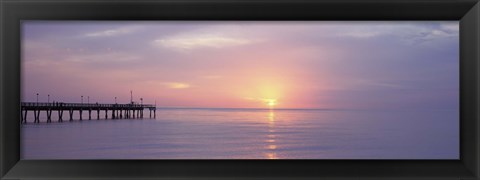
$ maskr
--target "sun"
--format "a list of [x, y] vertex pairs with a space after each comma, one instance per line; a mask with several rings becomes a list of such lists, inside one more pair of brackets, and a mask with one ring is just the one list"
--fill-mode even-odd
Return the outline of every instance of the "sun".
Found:
[[276, 105], [277, 105], [277, 100], [275, 99], [264, 99], [264, 100], [269, 107], [272, 108]]
[[275, 101], [269, 101], [268, 104], [268, 106], [272, 106], [276, 105]]

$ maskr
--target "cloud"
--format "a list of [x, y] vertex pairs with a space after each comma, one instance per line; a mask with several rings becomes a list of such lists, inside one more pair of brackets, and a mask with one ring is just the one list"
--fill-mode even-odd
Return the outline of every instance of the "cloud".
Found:
[[201, 76], [201, 78], [208, 79], [218, 79], [222, 78], [222, 76], [216, 75], [207, 75], [205, 76]]
[[370, 31], [354, 30], [350, 30], [352, 31], [348, 31], [337, 34], [337, 36], [344, 37], [361, 38], [370, 38], [378, 36], [383, 34], [383, 32], [379, 31]]
[[185, 83], [175, 82], [166, 82], [162, 84], [164, 85], [168, 88], [175, 89], [184, 89], [189, 88], [192, 86], [190, 85]]
[[458, 33], [459, 31], [459, 24], [457, 23], [444, 23], [446, 24], [442, 24], [440, 27], [442, 30], [454, 33]]
[[109, 62], [116, 63], [127, 62], [131, 62], [140, 60], [140, 57], [138, 56], [127, 53], [119, 52], [109, 52], [107, 53], [101, 53], [93, 54], [89, 53], [73, 55], [65, 59], [65, 61], [77, 62], [82, 63], [90, 63]]
[[363, 39], [381, 37], [385, 36], [392, 37], [392, 36], [401, 38], [401, 40], [409, 44], [415, 44], [437, 39], [449, 38], [458, 36], [458, 22], [445, 22], [440, 24], [428, 25], [413, 23], [387, 24], [367, 24], [357, 25], [335, 26], [331, 28], [328, 34], [333, 33], [336, 37], [341, 37]]
[[137, 27], [121, 27], [123, 28], [110, 29], [101, 31], [93, 32], [91, 32], [84, 35], [87, 37], [109, 37], [121, 35], [128, 34], [133, 32], [137, 30], [139, 28]]
[[411, 44], [420, 44], [436, 40], [452, 38], [458, 38], [459, 34], [459, 26], [458, 22], [455, 22], [451, 23], [443, 23], [438, 26], [434, 27], [429, 27], [421, 29], [416, 32], [407, 33], [403, 36], [407, 38], [403, 40]]
[[245, 45], [250, 44], [256, 42], [254, 41], [243, 38], [224, 36], [226, 35], [206, 34], [201, 35], [184, 35], [165, 38], [154, 40], [153, 44], [157, 46], [174, 49], [181, 50], [188, 50], [200, 48], [221, 48], [237, 46]]
[[407, 87], [398, 84], [383, 82], [368, 80], [364, 80], [364, 79], [362, 80], [357, 80], [356, 83], [360, 85], [371, 86], [381, 87], [390, 88], [395, 88], [395, 89], [399, 88], [402, 89]]
[[276, 104], [278, 100], [279, 99], [265, 98], [258, 98], [248, 97], [244, 97], [245, 100], [254, 101], [266, 103], [268, 104], [269, 103]]
[[[392, 25], [382, 24], [340, 24], [342, 25], [331, 26], [327, 26], [328, 32], [325, 34], [331, 34], [337, 37], [356, 38], [362, 39], [371, 38], [392, 34], [395, 34], [395, 32], [400, 30], [405, 32], [407, 29], [411, 28], [411, 26], [400, 25], [396, 24]], [[411, 32], [409, 30], [406, 32]]]
[[432, 31], [424, 35], [421, 39], [426, 40], [430, 40], [438, 38], [452, 37], [457, 35], [455, 34], [453, 34], [445, 31], [439, 30], [432, 30]]

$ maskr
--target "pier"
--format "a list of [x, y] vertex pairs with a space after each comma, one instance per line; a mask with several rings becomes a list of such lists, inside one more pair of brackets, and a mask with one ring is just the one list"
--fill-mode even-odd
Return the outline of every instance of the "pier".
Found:
[[96, 116], [96, 120], [100, 120], [100, 112], [103, 111], [105, 112], [104, 119], [108, 119], [110, 114], [111, 119], [127, 119], [143, 118], [145, 109], [149, 109], [149, 117], [152, 118], [152, 111], [153, 113], [153, 118], [156, 118], [156, 106], [147, 104], [136, 104], [132, 103], [128, 104], [103, 104], [93, 103], [95, 104], [87, 103], [69, 103], [57, 102], [53, 103], [27, 102], [21, 102], [21, 123], [27, 123], [27, 117], [29, 112], [33, 112], [34, 119], [34, 123], [40, 123], [40, 112], [46, 113], [47, 117], [47, 123], [52, 123], [52, 113], [58, 113], [58, 122], [64, 122], [64, 112], [68, 113], [67, 117], [69, 121], [73, 121], [73, 114], [78, 112], [79, 116], [79, 120], [82, 121], [84, 112], [88, 112], [86, 119], [91, 120], [93, 111]]

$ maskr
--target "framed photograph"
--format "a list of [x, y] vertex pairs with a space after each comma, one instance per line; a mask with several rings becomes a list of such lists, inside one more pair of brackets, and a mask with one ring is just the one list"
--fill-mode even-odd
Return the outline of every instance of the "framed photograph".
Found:
[[44, 178], [175, 178], [198, 179], [212, 178], [267, 179], [292, 178], [340, 179], [377, 178], [403, 179], [420, 178], [447, 179], [476, 179], [480, 177], [478, 100], [479, 36], [480, 6], [476, 0], [454, 1], [244, 1], [179, 1], [38, 1], [2, 1], [1, 95], [1, 177], [7, 179]]

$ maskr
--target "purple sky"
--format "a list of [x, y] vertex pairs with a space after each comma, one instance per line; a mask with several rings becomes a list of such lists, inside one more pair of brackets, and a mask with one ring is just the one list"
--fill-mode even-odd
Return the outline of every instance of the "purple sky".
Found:
[[458, 109], [459, 79], [459, 27], [457, 21], [373, 22], [300, 22], [170, 21], [150, 21], [146, 22], [130, 21], [25, 21], [22, 25], [22, 100], [35, 102], [37, 92], [41, 102], [47, 102], [47, 94], [51, 94], [51, 100], [67, 102], [80, 102], [80, 96], [90, 96], [90, 102], [113, 103], [116, 96], [121, 104], [130, 101], [130, 89], [134, 92], [135, 102], [142, 96], [145, 103], [154, 103], [156, 98], [158, 106], [183, 107], [267, 107], [271, 105], [280, 108], [414, 109]]

